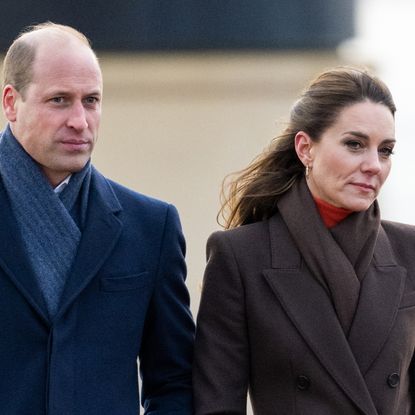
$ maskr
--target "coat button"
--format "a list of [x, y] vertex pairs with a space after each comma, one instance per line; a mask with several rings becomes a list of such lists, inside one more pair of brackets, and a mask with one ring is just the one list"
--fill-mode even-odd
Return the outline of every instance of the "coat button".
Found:
[[310, 385], [310, 381], [308, 377], [304, 375], [299, 375], [301, 376], [298, 376], [296, 381], [296, 385], [299, 390], [305, 391], [309, 389]]
[[399, 385], [400, 381], [400, 377], [398, 373], [391, 373], [387, 378], [387, 383], [391, 388], [395, 388]]

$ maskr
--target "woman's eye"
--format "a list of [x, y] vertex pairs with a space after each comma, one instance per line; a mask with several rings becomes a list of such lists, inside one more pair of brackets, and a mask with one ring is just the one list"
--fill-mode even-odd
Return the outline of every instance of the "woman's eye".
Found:
[[353, 150], [358, 150], [362, 148], [363, 148], [363, 146], [361, 142], [354, 140], [348, 140], [350, 141], [346, 141], [345, 145], [349, 148]]
[[382, 156], [387, 158], [394, 154], [393, 149], [393, 147], [384, 147], [380, 149], [379, 152]]

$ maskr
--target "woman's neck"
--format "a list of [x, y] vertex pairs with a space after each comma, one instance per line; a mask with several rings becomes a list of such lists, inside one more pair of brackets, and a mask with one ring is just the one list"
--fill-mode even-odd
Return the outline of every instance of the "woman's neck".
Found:
[[323, 200], [313, 196], [315, 202], [321, 217], [322, 217], [324, 223], [327, 228], [332, 228], [348, 216], [353, 211], [343, 208], [337, 207]]

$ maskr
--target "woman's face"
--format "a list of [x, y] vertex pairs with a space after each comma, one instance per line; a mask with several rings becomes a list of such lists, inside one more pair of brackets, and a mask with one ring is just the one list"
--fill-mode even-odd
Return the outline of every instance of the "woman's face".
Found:
[[309, 165], [309, 172], [307, 182], [312, 195], [335, 206], [355, 211], [362, 211], [368, 209], [377, 196], [390, 171], [391, 165], [391, 156], [395, 142], [394, 119], [389, 109], [385, 105], [368, 101], [364, 101], [345, 108], [341, 111], [336, 121], [323, 133], [318, 142], [313, 142], [307, 134], [301, 132], [297, 134], [296, 141], [297, 153], [302, 141], [305, 146], [303, 149], [309, 158], [306, 162], [300, 157], [305, 165]]

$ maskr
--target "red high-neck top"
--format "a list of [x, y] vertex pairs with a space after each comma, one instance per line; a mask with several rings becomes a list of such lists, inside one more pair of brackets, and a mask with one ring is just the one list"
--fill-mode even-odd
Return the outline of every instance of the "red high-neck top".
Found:
[[328, 228], [332, 228], [344, 219], [353, 212], [353, 211], [335, 206], [313, 196], [314, 202], [315, 200], [316, 205], [325, 225]]

